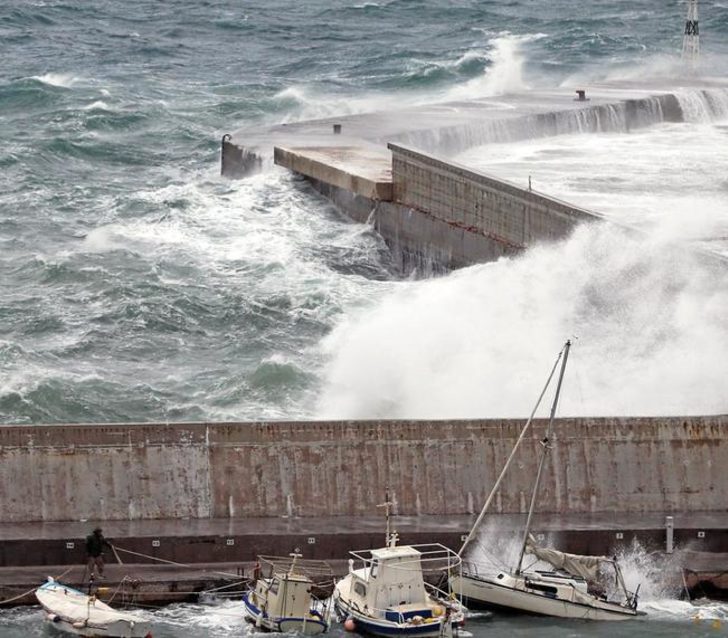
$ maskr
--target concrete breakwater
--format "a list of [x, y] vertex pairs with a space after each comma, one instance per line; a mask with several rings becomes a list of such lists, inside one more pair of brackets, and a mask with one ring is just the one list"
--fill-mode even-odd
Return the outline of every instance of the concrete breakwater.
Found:
[[319, 147], [356, 146], [382, 150], [389, 143], [411, 146], [422, 151], [447, 156], [487, 143], [507, 142], [568, 133], [623, 132], [661, 122], [688, 121], [698, 111], [708, 117], [721, 114], [728, 103], [725, 84], [706, 82], [696, 86], [666, 87], [605, 86], [589, 88], [587, 100], [575, 100], [573, 91], [567, 89], [530, 91], [502, 96], [415, 106], [394, 110], [358, 114], [276, 125], [263, 129], [241, 129], [223, 139], [221, 170], [224, 176], [241, 177], [271, 162], [274, 146]]
[[[359, 149], [286, 148], [275, 147], [275, 162], [307, 177], [316, 188], [357, 221], [371, 224], [383, 237], [391, 249], [394, 261], [405, 271], [415, 268], [426, 271], [450, 269], [517, 253], [540, 241], [557, 240], [567, 236], [578, 223], [600, 221], [600, 215], [420, 151], [389, 143], [391, 170], [384, 167], [380, 158], [374, 166], [375, 176], [371, 171], [353, 170], [351, 166], [361, 166]], [[339, 160], [343, 155], [350, 165], [344, 167]]]
[[[389, 487], [399, 515], [466, 515], [478, 511], [520, 432], [523, 421], [490, 419], [455, 421], [380, 421], [8, 426], [0, 429], [0, 508], [4, 522], [172, 519], [228, 519], [262, 517], [372, 516]], [[540, 501], [540, 511], [560, 514], [723, 511], [728, 490], [728, 439], [724, 436], [728, 416], [689, 417], [558, 419], [554, 451]], [[519, 452], [518, 460], [495, 501], [495, 513], [525, 512], [544, 423], [539, 420]]]
[[275, 163], [306, 177], [314, 187], [355, 220], [372, 224], [391, 248], [393, 260], [405, 272], [416, 269], [420, 272], [446, 270], [517, 253], [539, 241], [564, 239], [578, 222], [600, 220], [602, 216], [533, 191], [529, 184], [515, 185], [454, 163], [448, 156], [477, 145], [569, 133], [628, 131], [660, 122], [680, 122], [691, 118], [723, 116], [728, 110], [728, 91], [721, 86], [671, 92], [663, 90], [603, 89], [591, 93], [589, 100], [575, 100], [565, 92], [535, 92], [499, 98], [425, 106], [384, 113], [374, 113], [272, 127], [263, 133], [242, 131], [222, 139], [222, 173], [235, 178], [257, 170], [273, 155]]

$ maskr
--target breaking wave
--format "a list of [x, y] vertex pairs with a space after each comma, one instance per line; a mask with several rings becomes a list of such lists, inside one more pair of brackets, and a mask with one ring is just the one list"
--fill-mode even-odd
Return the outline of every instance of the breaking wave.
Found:
[[728, 362], [722, 354], [728, 350], [728, 281], [721, 274], [726, 266], [688, 252], [682, 245], [657, 239], [631, 237], [615, 227], [596, 225], [577, 229], [569, 240], [530, 249], [523, 256], [468, 268], [437, 280], [400, 283], [392, 294], [368, 310], [346, 318], [325, 342], [325, 350], [330, 358], [319, 408], [320, 416], [342, 418], [423, 418], [520, 417], [527, 415], [540, 386], [545, 367], [567, 337], [577, 336], [561, 411], [565, 415], [650, 415], [718, 413], [728, 410], [724, 381], [728, 372]]

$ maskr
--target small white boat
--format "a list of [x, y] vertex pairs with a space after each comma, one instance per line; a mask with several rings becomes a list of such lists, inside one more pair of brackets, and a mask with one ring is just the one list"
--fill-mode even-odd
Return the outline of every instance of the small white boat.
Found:
[[88, 637], [141, 638], [151, 638], [149, 623], [137, 615], [118, 611], [94, 597], [49, 578], [47, 582], [37, 589], [35, 595], [46, 613], [46, 621], [55, 628], [71, 634]]
[[263, 630], [278, 632], [295, 632], [307, 635], [316, 635], [326, 632], [330, 627], [330, 609], [327, 601], [333, 588], [333, 572], [326, 561], [301, 560], [301, 554], [293, 553], [290, 558], [280, 557], [260, 556], [257, 571], [261, 569], [260, 564], [268, 566], [268, 575], [263, 578], [262, 573], [256, 577], [254, 588], [245, 594], [243, 598], [247, 620]]
[[[553, 423], [571, 343], [567, 341], [557, 360], [531, 416], [526, 423], [479, 516], [460, 549], [459, 555], [464, 556], [472, 541], [478, 542], [478, 529], [485, 515], [547, 389], [560, 359], [561, 367], [545, 438], [541, 442], [542, 446], [518, 561], [513, 570], [493, 572], [488, 566], [472, 561], [464, 562], [461, 573], [450, 575], [451, 586], [461, 592], [463, 602], [470, 606], [482, 606], [553, 617], [611, 621], [632, 619], [645, 614], [637, 609], [639, 586], [635, 592], [628, 591], [616, 558], [576, 555], [538, 546], [531, 535], [531, 524], [545, 464], [551, 447]], [[617, 592], [609, 598], [601, 573], [601, 567], [612, 570]], [[524, 568], [526, 553], [550, 565], [552, 569], [548, 571]], [[483, 547], [487, 554], [489, 548]]]
[[[384, 503], [387, 510], [387, 546], [379, 549], [351, 552], [349, 574], [336, 584], [333, 596], [335, 607], [340, 617], [345, 619], [345, 629], [381, 636], [415, 636], [428, 638], [449, 637], [464, 623], [464, 609], [451, 591], [443, 591], [425, 580], [426, 574], [431, 581], [447, 583], [447, 574], [457, 572], [461, 561], [456, 553], [439, 544], [397, 546], [397, 532], [389, 533], [389, 503]], [[355, 559], [363, 566], [354, 570]]]

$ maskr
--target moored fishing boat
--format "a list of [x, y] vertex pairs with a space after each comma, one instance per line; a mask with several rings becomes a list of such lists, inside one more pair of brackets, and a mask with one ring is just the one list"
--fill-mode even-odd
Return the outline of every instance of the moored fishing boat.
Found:
[[[253, 588], [244, 595], [243, 599], [247, 620], [262, 629], [277, 632], [295, 632], [307, 635], [316, 635], [327, 631], [330, 627], [330, 610], [328, 601], [333, 587], [333, 572], [326, 561], [301, 560], [301, 555], [295, 552], [288, 557], [260, 556], [256, 567], [256, 575]], [[263, 575], [263, 569], [267, 569], [267, 575]]]
[[[571, 343], [567, 341], [556, 362], [530, 417], [526, 423], [479, 516], [460, 549], [459, 556], [464, 556], [472, 541], [476, 540], [484, 517], [549, 385], [560, 360], [561, 368], [545, 437], [541, 442], [541, 451], [518, 560], [514, 569], [495, 571], [474, 560], [464, 562], [461, 572], [451, 574], [450, 581], [452, 586], [461, 592], [462, 600], [467, 604], [556, 617], [596, 620], [628, 620], [645, 614], [637, 609], [639, 586], [634, 593], [627, 590], [617, 559], [600, 556], [585, 556], [566, 553], [538, 546], [531, 535], [531, 524], [545, 464], [551, 447], [553, 424]], [[618, 592], [609, 597], [607, 587], [602, 581], [602, 568], [611, 568]], [[526, 553], [551, 566], [549, 570], [524, 569], [524, 561]]]
[[35, 595], [46, 613], [46, 621], [53, 627], [70, 634], [88, 637], [139, 638], [151, 638], [149, 623], [136, 614], [117, 611], [97, 598], [49, 578], [47, 582], [36, 590]]
[[[345, 618], [345, 628], [381, 636], [418, 636], [425, 637], [452, 636], [454, 630], [464, 623], [464, 610], [451, 591], [445, 591], [426, 581], [425, 577], [434, 582], [443, 582], [442, 576], [459, 568], [460, 560], [456, 553], [439, 544], [397, 546], [398, 534], [389, 531], [389, 503], [385, 503], [387, 510], [387, 545], [383, 548], [351, 552], [349, 574], [336, 584], [333, 596], [335, 606], [340, 617]], [[354, 561], [359, 561], [361, 567], [354, 569]]]

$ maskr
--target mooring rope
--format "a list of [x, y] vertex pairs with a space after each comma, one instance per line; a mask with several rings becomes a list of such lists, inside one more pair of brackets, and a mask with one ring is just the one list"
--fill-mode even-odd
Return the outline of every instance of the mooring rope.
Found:
[[[35, 592], [38, 588], [38, 586], [34, 586], [33, 588], [17, 596], [0, 601], [0, 605], [4, 605], [21, 599]], [[54, 580], [60, 580], [67, 574], [77, 566], [74, 565], [65, 570], [61, 575], [54, 577], [53, 576]]]
[[235, 574], [228, 572], [213, 570], [200, 569], [196, 566], [192, 564], [185, 564], [160, 558], [142, 553], [130, 550], [117, 546], [115, 546], [118, 551], [148, 559], [162, 563], [180, 567], [199, 570], [205, 573], [217, 574], [229, 577], [239, 578], [240, 574]]

